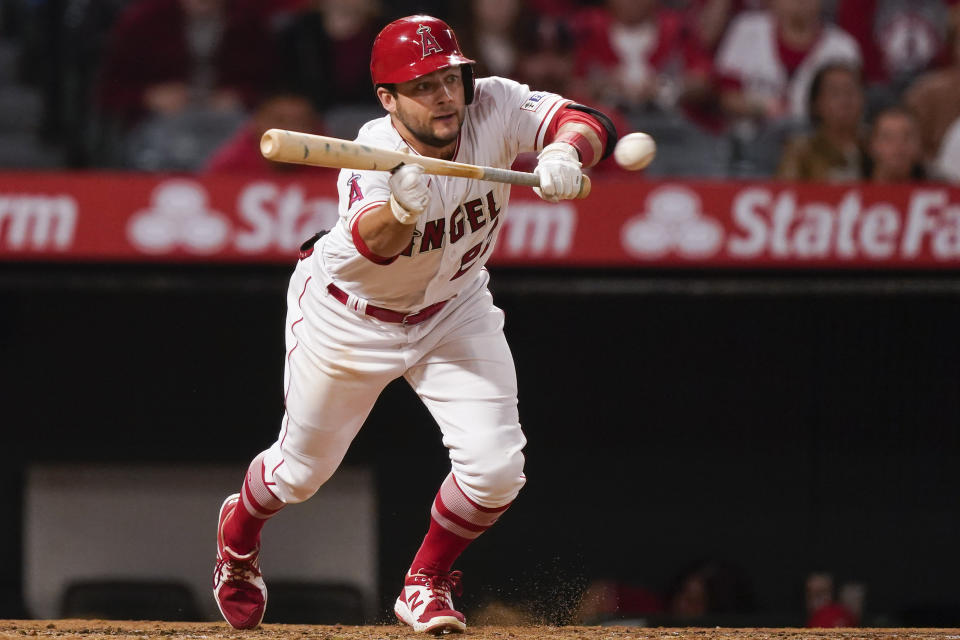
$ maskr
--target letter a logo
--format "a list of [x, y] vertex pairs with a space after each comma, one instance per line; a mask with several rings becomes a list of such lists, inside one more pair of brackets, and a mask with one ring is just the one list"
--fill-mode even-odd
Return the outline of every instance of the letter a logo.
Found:
[[429, 54], [442, 52], [443, 50], [432, 33], [430, 26], [418, 25], [417, 33], [420, 35], [423, 53], [422, 57], [426, 58]]
[[350, 186], [349, 199], [348, 208], [353, 206], [354, 203], [362, 199], [363, 195], [360, 189], [359, 182], [360, 175], [355, 173], [350, 176], [347, 182]]

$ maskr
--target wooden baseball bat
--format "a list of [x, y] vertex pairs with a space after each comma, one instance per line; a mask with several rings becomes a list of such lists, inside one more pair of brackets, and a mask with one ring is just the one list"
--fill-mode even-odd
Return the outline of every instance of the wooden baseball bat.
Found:
[[[541, 186], [537, 174], [468, 164], [393, 151], [342, 139], [275, 128], [266, 131], [261, 138], [260, 149], [263, 156], [268, 159], [281, 162], [336, 168], [390, 171], [406, 163], [415, 163], [424, 167], [425, 173], [468, 178], [534, 187]], [[591, 189], [591, 183], [588, 176], [584, 175], [577, 199], [587, 198]]]

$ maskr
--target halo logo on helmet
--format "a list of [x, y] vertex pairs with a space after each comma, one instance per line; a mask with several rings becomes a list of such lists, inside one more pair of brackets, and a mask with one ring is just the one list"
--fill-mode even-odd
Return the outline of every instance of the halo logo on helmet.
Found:
[[400, 84], [445, 68], [458, 66], [462, 69], [465, 104], [471, 104], [474, 92], [473, 60], [463, 56], [453, 30], [443, 21], [429, 15], [414, 15], [396, 20], [384, 27], [375, 39], [372, 49], [370, 67], [372, 80], [375, 87], [380, 85]]
[[431, 32], [431, 27], [424, 25], [419, 25], [417, 31], [420, 36], [423, 53], [422, 57], [426, 57], [430, 54], [436, 52], [438, 53], [444, 51]]

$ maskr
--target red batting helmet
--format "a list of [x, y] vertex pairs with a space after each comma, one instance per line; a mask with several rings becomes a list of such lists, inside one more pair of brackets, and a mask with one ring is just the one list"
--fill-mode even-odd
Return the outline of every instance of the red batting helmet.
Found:
[[399, 19], [387, 25], [378, 35], [373, 45], [371, 59], [371, 75], [374, 85], [402, 83], [450, 66], [462, 65], [466, 104], [471, 103], [473, 95], [473, 73], [471, 65], [475, 62], [462, 54], [454, 32], [445, 22], [427, 15], [414, 15]]

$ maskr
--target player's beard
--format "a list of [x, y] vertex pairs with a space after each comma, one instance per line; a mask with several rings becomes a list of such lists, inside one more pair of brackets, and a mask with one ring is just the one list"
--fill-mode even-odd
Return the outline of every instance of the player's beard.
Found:
[[455, 131], [445, 138], [439, 136], [434, 133], [430, 124], [423, 125], [419, 125], [404, 114], [402, 109], [398, 106], [395, 115], [411, 134], [420, 142], [431, 147], [442, 149], [455, 141], [460, 133], [464, 117], [463, 110], [458, 110], [454, 113], [457, 123]]

